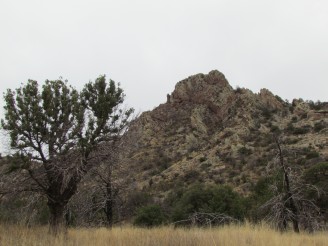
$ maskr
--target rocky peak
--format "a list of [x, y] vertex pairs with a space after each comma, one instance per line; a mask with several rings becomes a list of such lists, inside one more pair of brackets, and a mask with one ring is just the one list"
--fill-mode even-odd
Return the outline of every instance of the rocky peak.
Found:
[[264, 89], [261, 89], [259, 94], [260, 99], [265, 105], [267, 107], [275, 109], [281, 109], [283, 108], [282, 99], [281, 99], [273, 94], [272, 92], [267, 89], [263, 88]]
[[[188, 185], [196, 181], [211, 183], [229, 184], [242, 193], [247, 193], [258, 178], [266, 175], [266, 168], [268, 163], [275, 158], [276, 150], [269, 133], [281, 131], [286, 139], [286, 144], [288, 148], [297, 150], [299, 154], [293, 164], [308, 166], [316, 161], [328, 160], [328, 144], [327, 140], [328, 122], [327, 114], [328, 104], [323, 103], [311, 105], [303, 100], [294, 100], [292, 104], [286, 102], [266, 89], [256, 93], [244, 88], [233, 89], [229, 84], [224, 75], [218, 71], [212, 71], [208, 74], [198, 74], [178, 82], [173, 92], [168, 95], [167, 102], [160, 105], [153, 110], [141, 114], [128, 131], [128, 137], [134, 139], [130, 153], [123, 161], [136, 170], [133, 174], [133, 179], [137, 180], [140, 189], [163, 194], [180, 183]], [[310, 106], [321, 109], [310, 110]], [[308, 155], [315, 152], [314, 158]]]
[[225, 102], [229, 96], [233, 95], [233, 88], [229, 84], [225, 77], [221, 72], [215, 70], [206, 75], [202, 74], [193, 75], [177, 83], [174, 92], [170, 95], [168, 95], [168, 103], [181, 103], [185, 102], [189, 103], [204, 104], [211, 102], [217, 105]]

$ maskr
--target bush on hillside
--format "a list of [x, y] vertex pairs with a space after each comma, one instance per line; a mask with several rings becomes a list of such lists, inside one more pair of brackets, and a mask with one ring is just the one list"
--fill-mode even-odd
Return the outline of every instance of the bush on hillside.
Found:
[[160, 206], [158, 205], [147, 205], [149, 206], [142, 207], [137, 210], [137, 213], [134, 221], [134, 225], [141, 226], [149, 227], [158, 226], [164, 223], [165, 219], [165, 216]]
[[173, 209], [171, 217], [173, 222], [189, 219], [187, 218], [196, 212], [209, 213], [215, 213], [224, 214], [232, 217], [236, 219], [243, 220], [244, 216], [246, 212], [245, 199], [235, 192], [228, 186], [216, 186], [212, 185], [206, 186], [207, 185], [196, 184], [183, 192], [181, 196], [176, 198], [176, 200], [173, 204]]

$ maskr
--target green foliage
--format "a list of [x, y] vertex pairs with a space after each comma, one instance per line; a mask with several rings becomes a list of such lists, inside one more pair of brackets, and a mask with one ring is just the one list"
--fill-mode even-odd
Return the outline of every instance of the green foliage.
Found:
[[311, 167], [304, 172], [303, 179], [308, 183], [319, 186], [319, 187], [324, 188], [328, 190], [328, 162], [321, 162]]
[[252, 150], [244, 146], [240, 148], [239, 147], [238, 152], [239, 154], [244, 156], [248, 156], [248, 155], [252, 154]]
[[250, 219], [254, 221], [258, 221], [262, 219], [266, 216], [266, 211], [262, 211], [260, 208], [263, 204], [269, 200], [274, 196], [274, 192], [271, 188], [272, 185], [277, 184], [278, 190], [279, 191], [283, 190], [282, 189], [282, 175], [279, 171], [277, 173], [271, 176], [265, 177], [260, 178], [255, 185], [252, 190], [252, 192], [248, 199], [248, 203], [249, 209], [247, 215]]
[[152, 198], [148, 193], [141, 191], [134, 191], [128, 195], [128, 198], [125, 205], [125, 209], [128, 211], [125, 213], [132, 215], [136, 212], [138, 208], [149, 205], [150, 204], [153, 202]]
[[200, 176], [200, 175], [199, 171], [198, 171], [194, 169], [189, 169], [191, 170], [187, 170], [184, 175], [184, 181], [187, 182], [194, 182], [198, 180]]
[[9, 88], [4, 96], [5, 102], [5, 120], [2, 120], [2, 127], [10, 133], [11, 141], [11, 147], [19, 149], [27, 149], [30, 153], [41, 152], [40, 143], [48, 142], [51, 148], [56, 148], [55, 143], [59, 144], [63, 142], [63, 138], [68, 137], [68, 132], [65, 128], [69, 129], [70, 134], [75, 137], [79, 129], [83, 123], [84, 111], [79, 102], [79, 95], [77, 91], [69, 86], [63, 81], [46, 81], [41, 93], [37, 81], [29, 80], [27, 84], [13, 91]]
[[279, 134], [281, 131], [279, 127], [275, 125], [271, 125], [270, 128], [270, 132], [272, 133]]
[[311, 159], [319, 157], [320, 155], [318, 152], [314, 151], [310, 151], [310, 152], [306, 154], [306, 159]]
[[277, 111], [276, 109], [271, 109], [268, 107], [264, 106], [260, 108], [261, 112], [263, 117], [267, 120], [271, 119], [274, 114], [278, 112]]
[[314, 125], [314, 131], [317, 132], [318, 132], [326, 128], [327, 126], [327, 124], [323, 121], [319, 121], [321, 122], [316, 122]]
[[243, 90], [243, 89], [238, 86], [237, 86], [235, 90], [235, 93], [238, 94], [242, 94]]
[[302, 135], [307, 133], [310, 132], [311, 128], [309, 125], [305, 125], [300, 127], [295, 127], [291, 121], [287, 126], [286, 131], [289, 133], [296, 135]]
[[292, 123], [296, 123], [298, 121], [298, 117], [297, 116], [293, 116], [291, 120]]
[[310, 132], [311, 128], [310, 126], [301, 126], [303, 127], [296, 128], [294, 129], [293, 134], [296, 135], [306, 134], [306, 133]]
[[11, 146], [16, 149], [21, 150], [28, 151], [35, 159], [45, 161], [46, 157], [44, 147], [46, 146], [49, 155], [62, 154], [67, 153], [70, 149], [77, 147], [79, 142], [81, 147], [90, 152], [89, 148], [94, 146], [96, 142], [103, 139], [101, 136], [105, 136], [109, 133], [113, 133], [118, 132], [119, 128], [126, 123], [133, 109], [124, 112], [120, 111], [115, 112], [115, 107], [122, 103], [124, 99], [124, 95], [122, 90], [119, 86], [118, 88], [112, 80], [107, 85], [105, 76], [101, 76], [94, 81], [87, 84], [81, 93], [76, 90], [61, 80], [49, 81], [47, 80], [40, 91], [37, 81], [29, 80], [27, 84], [15, 90], [8, 89], [4, 97], [5, 101], [5, 118], [1, 121], [3, 129], [9, 132], [11, 139]]
[[313, 199], [321, 209], [325, 211], [326, 214], [328, 211], [328, 162], [321, 162], [311, 167], [304, 171], [303, 177], [302, 177], [305, 183], [310, 184], [315, 186], [321, 191], [323, 191], [318, 194], [316, 190], [309, 190], [308, 193], [309, 198]]
[[183, 220], [188, 218], [188, 216], [196, 212], [216, 213], [220, 213], [228, 215], [240, 220], [243, 219], [246, 212], [245, 200], [237, 193], [233, 191], [230, 187], [226, 186], [208, 186], [197, 184], [178, 194], [177, 195], [176, 200], [173, 204], [173, 208], [171, 217], [173, 221], [178, 221]]
[[151, 227], [154, 226], [158, 226], [164, 223], [165, 221], [165, 216], [160, 206], [158, 205], [147, 205], [149, 206], [142, 207], [137, 210], [137, 213], [134, 221], [134, 225], [141, 226]]
[[328, 103], [326, 102], [322, 102], [318, 100], [317, 102], [314, 102], [310, 100], [311, 101], [306, 101], [309, 105], [312, 110], [320, 110], [324, 108], [324, 107], [328, 105]]
[[256, 200], [261, 202], [261, 203], [266, 201], [270, 199], [272, 196], [273, 195], [271, 189], [270, 191], [270, 186], [273, 182], [273, 178], [271, 177], [265, 177], [259, 179], [253, 189], [253, 195]]
[[[105, 76], [100, 76], [96, 81], [87, 83], [81, 92], [68, 85], [66, 81], [59, 80], [51, 81], [47, 80], [41, 88], [36, 81], [30, 80], [19, 88], [15, 90], [8, 89], [4, 96], [5, 102], [5, 118], [0, 121], [3, 129], [9, 133], [12, 147], [21, 161], [10, 166], [8, 173], [21, 169], [25, 169], [30, 178], [34, 183], [19, 183], [23, 190], [34, 189], [44, 193], [48, 198], [48, 205], [54, 216], [59, 214], [52, 209], [64, 210], [57, 207], [64, 207], [76, 192], [78, 183], [95, 162], [90, 163], [90, 154], [97, 149], [99, 145], [106, 141], [115, 139], [126, 126], [134, 109], [123, 111], [119, 107], [124, 100], [123, 90], [111, 80], [107, 84]], [[74, 158], [81, 161], [75, 162], [69, 158], [74, 153]]]

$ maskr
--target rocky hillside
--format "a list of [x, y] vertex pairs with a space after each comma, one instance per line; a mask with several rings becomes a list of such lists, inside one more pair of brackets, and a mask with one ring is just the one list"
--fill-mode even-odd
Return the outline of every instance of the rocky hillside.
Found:
[[296, 99], [291, 103], [283, 100], [278, 96], [273, 95], [268, 89], [262, 89], [258, 94], [243, 88], [235, 89], [231, 87], [223, 74], [218, 71], [211, 71], [208, 75], [197, 74], [177, 83], [174, 91], [167, 97], [167, 101], [151, 111], [145, 112], [134, 122], [128, 133], [132, 140], [129, 155], [124, 157], [124, 162], [131, 166], [130, 180], [134, 180], [134, 189], [145, 190], [162, 197], [173, 188], [198, 182], [222, 184], [229, 184], [237, 191], [246, 195], [259, 178], [267, 174], [267, 166], [274, 161], [276, 154], [276, 147], [272, 138], [273, 134], [280, 135], [284, 140], [284, 148], [293, 153], [293, 158], [288, 159], [289, 164], [302, 169], [319, 162], [328, 160], [328, 103], [313, 102]]

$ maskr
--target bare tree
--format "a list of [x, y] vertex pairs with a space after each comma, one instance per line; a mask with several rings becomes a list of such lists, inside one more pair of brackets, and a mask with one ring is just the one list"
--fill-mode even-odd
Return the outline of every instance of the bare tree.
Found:
[[273, 170], [278, 171], [282, 174], [282, 180], [275, 183], [271, 188], [274, 194], [275, 195], [260, 208], [270, 210], [267, 219], [276, 224], [279, 229], [286, 230], [290, 221], [293, 226], [293, 230], [297, 233], [299, 233], [301, 228], [311, 231], [318, 229], [319, 225], [318, 220], [320, 216], [320, 210], [313, 201], [306, 198], [306, 191], [315, 190], [319, 195], [320, 191], [315, 186], [303, 183], [300, 177], [301, 175], [288, 165], [286, 157], [289, 151], [283, 149], [282, 144], [282, 138], [280, 137], [274, 136], [274, 140], [277, 148], [277, 155], [274, 164], [275, 164]]
[[[131, 170], [131, 166], [127, 164], [124, 158], [131, 152], [133, 146], [137, 141], [137, 132], [125, 134], [129, 131], [130, 122], [128, 122], [122, 130], [116, 137], [114, 141], [104, 143], [99, 150], [97, 161], [99, 164], [94, 166], [84, 178], [83, 182], [85, 185], [81, 187], [71, 204], [75, 211], [80, 223], [88, 225], [92, 224], [103, 225], [108, 227], [112, 227], [115, 217], [117, 221], [121, 215], [121, 210], [124, 206], [124, 202], [129, 184], [127, 178]], [[135, 115], [132, 118], [131, 123], [139, 116]]]
[[212, 213], [196, 212], [190, 215], [189, 215], [187, 219], [174, 222], [174, 226], [182, 225], [197, 226], [202, 226], [209, 227], [216, 226], [225, 225], [233, 223], [240, 223], [240, 221], [239, 220], [225, 214], [219, 213]]

